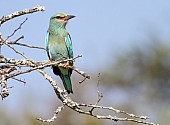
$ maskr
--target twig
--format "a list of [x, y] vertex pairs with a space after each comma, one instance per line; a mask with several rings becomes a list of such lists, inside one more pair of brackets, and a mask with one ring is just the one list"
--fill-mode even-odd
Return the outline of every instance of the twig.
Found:
[[121, 110], [116, 109], [112, 107], [100, 106], [95, 105], [91, 104], [87, 105], [88, 104], [81, 104], [78, 106], [88, 107], [100, 109], [103, 109], [112, 111], [116, 113], [121, 113], [129, 116], [133, 118], [138, 118], [144, 120], [149, 119], [149, 117], [145, 116], [139, 116], [129, 113], [126, 112]]
[[8, 74], [17, 69], [14, 67], [14, 66], [6, 64], [7, 65], [0, 65], [0, 75]]
[[[32, 70], [37, 68], [39, 69], [37, 69], [49, 82], [53, 87], [54, 91], [55, 89], [56, 94], [58, 97], [64, 104], [72, 109], [77, 112], [91, 116], [95, 117], [99, 119], [108, 119], [116, 121], [131, 121], [135, 122], [140, 123], [151, 125], [158, 125], [156, 124], [144, 121], [142, 121], [145, 120], [149, 117], [143, 116], [137, 116], [133, 114], [127, 113], [127, 112], [115, 109], [113, 107], [97, 106], [95, 103], [94, 105], [80, 104], [72, 100], [67, 96], [66, 91], [58, 87], [56, 82], [46, 73], [41, 69], [38, 68], [41, 68], [44, 66], [49, 66], [54, 64], [57, 62], [53, 63], [48, 63], [50, 64], [44, 63], [37, 63], [33, 61], [27, 60], [17, 60], [19, 61], [12, 59], [6, 59], [2, 58], [4, 59], [0, 59], [0, 62], [6, 62], [14, 64], [25, 65], [23, 64], [28, 65], [33, 67], [33, 68], [29, 70]], [[107, 116], [93, 114], [89, 111], [85, 111], [80, 108], [83, 107], [98, 109], [102, 109], [109, 110], [113, 111], [117, 113], [122, 113], [127, 115], [131, 117], [133, 117], [131, 118], [122, 118], [114, 117], [110, 115], [105, 115]], [[132, 118], [138, 118], [142, 119], [142, 120], [138, 120]], [[39, 66], [36, 65], [39, 64]], [[59, 60], [58, 63], [60, 62]], [[53, 116], [52, 119], [54, 118]], [[45, 65], [42, 65], [43, 64]]]
[[[12, 34], [10, 35], [4, 40], [3, 40], [2, 44], [3, 43], [6, 45], [18, 54], [24, 57], [25, 58], [27, 58], [25, 55], [17, 50], [6, 42], [9, 38], [13, 36], [20, 28], [21, 30], [22, 25], [26, 22], [28, 18], [26, 18], [19, 26], [18, 28], [14, 30]], [[2, 40], [2, 37], [1, 38]]]
[[23, 83], [26, 84], [26, 82], [20, 79], [18, 79], [14, 77], [13, 78], [11, 78], [15, 80]]
[[14, 41], [12, 42], [10, 42], [6, 40], [3, 38], [1, 38], [3, 42], [1, 42], [0, 45], [1, 47], [4, 43], [5, 40], [6, 42], [6, 43], [10, 45], [11, 44], [22, 46], [30, 48], [34, 48], [38, 49], [47, 50], [45, 48], [41, 47], [28, 45], [23, 43], [19, 43], [17, 42], [25, 37], [23, 36], [20, 37]]
[[[85, 72], [80, 70], [77, 68], [73, 66], [68, 65], [68, 66], [65, 67], [68, 68], [69, 68], [75, 71], [84, 77], [85, 77], [84, 80], [83, 80], [78, 83], [83, 83], [81, 82], [85, 81], [86, 78], [90, 79], [90, 76], [86, 73]], [[75, 57], [70, 59], [70, 60], [75, 61], [75, 59], [82, 57], [82, 55], [79, 55]]]
[[7, 43], [5, 42], [4, 44], [8, 46], [10, 48], [16, 53], [20, 55], [26, 59], [28, 58], [22, 53], [17, 50], [13, 47]]
[[0, 93], [2, 100], [8, 96], [9, 94], [6, 81], [5, 75], [1, 75], [0, 78], [1, 92]]
[[[14, 73], [8, 76], [8, 78], [11, 78], [18, 75], [30, 72], [38, 69], [42, 69], [46, 67], [49, 67], [53, 65], [57, 65], [63, 62], [69, 61], [74, 59], [76, 58], [63, 60], [58, 61], [54, 61], [49, 63], [49, 61], [45, 61], [40, 63], [32, 61], [27, 59], [27, 62], [25, 59], [23, 60], [10, 59], [6, 58], [0, 58], [0, 63], [8, 63], [16, 65], [24, 65], [30, 67], [34, 67], [30, 69], [28, 69], [28, 70], [16, 73]], [[81, 75], [87, 78], [90, 78], [90, 76], [85, 73], [86, 72], [80, 70], [77, 68], [73, 66], [69, 66], [67, 67], [71, 68]], [[36, 66], [37, 65], [39, 66]]]
[[98, 99], [97, 100], [96, 105], [100, 102], [103, 97], [103, 95], [100, 91], [99, 89], [100, 79], [100, 73], [98, 73], [98, 77], [97, 88]]
[[42, 122], [46, 122], [51, 123], [49, 122], [54, 122], [54, 121], [57, 117], [57, 116], [64, 108], [65, 104], [61, 105], [63, 106], [58, 107], [54, 113], [54, 115], [49, 119], [45, 120], [41, 118], [38, 118], [36, 119]]
[[1, 92], [0, 93], [2, 100], [8, 96], [9, 94], [7, 86], [6, 74], [8, 74], [13, 71], [17, 69], [16, 68], [12, 66], [8, 65], [1, 65], [0, 68], [0, 80]]
[[36, 67], [22, 71], [16, 72], [7, 76], [6, 75], [6, 79], [12, 78], [19, 75], [28, 73], [34, 71], [38, 69], [41, 69], [42, 65], [41, 67]]
[[[56, 93], [56, 94], [61, 101], [70, 108], [77, 112], [84, 114], [100, 119], [108, 119], [116, 121], [131, 121], [144, 124], [151, 125], [158, 125], [160, 124], [150, 123], [152, 122], [142, 121], [148, 119], [148, 117], [144, 116], [137, 116], [133, 114], [127, 113], [124, 111], [119, 110], [115, 109], [112, 107], [108, 107], [92, 105], [80, 104], [71, 100], [72, 99], [68, 97], [65, 91], [64, 91], [60, 88], [59, 88], [54, 80], [43, 71], [41, 70], [39, 70], [39, 71], [50, 83], [53, 87]], [[116, 113], [122, 113], [134, 118], [139, 118], [143, 120], [132, 119], [128, 118], [119, 118], [115, 116], [116, 117], [110, 116], [112, 115], [107, 115], [105, 116], [92, 114], [88, 111], [85, 111], [80, 108], [80, 106], [87, 107], [91, 107], [105, 109], [110, 110], [115, 112], [116, 110]]]
[[[16, 43], [20, 40], [25, 38], [24, 37], [22, 34], [22, 36], [15, 40], [13, 43]], [[10, 43], [7, 44], [9, 44], [12, 43], [11, 41]]]
[[45, 48], [36, 46], [31, 46], [26, 44], [20, 43], [10, 43], [8, 44], [13, 44], [26, 47], [30, 48], [34, 48], [38, 49], [47, 50]]
[[8, 36], [7, 37], [5, 41], [9, 39], [11, 37], [20, 29], [21, 29], [22, 25], [29, 19], [27, 17], [19, 26], [18, 28], [14, 30], [12, 34]]
[[90, 76], [86, 73], [85, 72], [80, 70], [77, 68], [73, 66], [69, 66], [67, 67], [72, 69], [84, 77], [90, 79]]
[[[95, 106], [96, 104], [96, 107], [101, 100], [103, 96], [103, 95], [104, 94], [100, 93], [99, 88], [100, 78], [99, 80], [100, 74], [99, 72], [98, 77], [97, 88], [97, 92], [98, 96]], [[89, 112], [92, 114], [94, 109], [96, 108], [94, 107], [93, 106]]]
[[21, 16], [27, 14], [33, 13], [39, 11], [43, 11], [46, 9], [42, 6], [36, 5], [38, 6], [31, 8], [33, 9], [23, 9], [25, 10], [15, 12], [6, 16], [3, 16], [0, 20], [0, 25], [7, 21], [16, 17]]
[[80, 82], [79, 80], [79, 84], [83, 83], [87, 78], [88, 77], [84, 77]]

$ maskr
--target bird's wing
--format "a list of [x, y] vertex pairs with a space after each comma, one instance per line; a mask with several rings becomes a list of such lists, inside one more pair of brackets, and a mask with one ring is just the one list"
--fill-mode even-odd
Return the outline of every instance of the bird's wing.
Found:
[[45, 45], [47, 53], [47, 54], [50, 60], [50, 55], [48, 46], [48, 42], [49, 34], [50, 34], [47, 30], [47, 33], [45, 37]]
[[67, 34], [65, 38], [65, 41], [68, 53], [69, 57], [69, 58], [73, 58], [73, 51], [71, 38], [69, 34]]

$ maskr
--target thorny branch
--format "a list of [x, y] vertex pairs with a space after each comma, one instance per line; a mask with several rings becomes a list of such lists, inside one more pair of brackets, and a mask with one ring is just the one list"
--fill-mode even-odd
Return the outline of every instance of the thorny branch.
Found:
[[[112, 107], [100, 106], [98, 104], [102, 98], [103, 96], [101, 92], [100, 94], [99, 87], [99, 75], [98, 77], [98, 81], [97, 88], [98, 98], [95, 104], [84, 104], [73, 101], [70, 97], [68, 97], [66, 90], [64, 90], [57, 86], [57, 83], [42, 69], [56, 65], [60, 65], [62, 62], [73, 61], [82, 56], [78, 56], [74, 58], [70, 59], [64, 58], [63, 60], [53, 61], [45, 61], [37, 62], [31, 59], [27, 58], [24, 54], [13, 47], [13, 45], [18, 45], [22, 47], [34, 48], [38, 49], [45, 50], [43, 47], [39, 47], [27, 45], [28, 44], [19, 43], [17, 42], [24, 38], [24, 36], [22, 36], [17, 39], [13, 41], [8, 41], [8, 39], [14, 35], [20, 29], [27, 19], [20, 24], [20, 25], [13, 33], [6, 38], [6, 39], [2, 37], [1, 32], [0, 35], [0, 46], [5, 45], [6, 45], [16, 53], [21, 56], [25, 58], [23, 59], [18, 59], [20, 60], [10, 58], [6, 58], [2, 55], [0, 55], [0, 63], [4, 65], [0, 65], [0, 82], [1, 90], [0, 94], [2, 98], [3, 99], [9, 95], [9, 93], [7, 85], [7, 80], [11, 78], [17, 80], [17, 81], [25, 83], [25, 81], [15, 78], [17, 76], [34, 71], [38, 71], [52, 86], [56, 94], [61, 101], [62, 101], [63, 105], [57, 108], [53, 116], [49, 119], [45, 120], [41, 118], [37, 118], [37, 120], [44, 122], [53, 122], [57, 117], [57, 116], [64, 108], [66, 106], [79, 113], [87, 115], [94, 117], [98, 119], [107, 119], [115, 121], [129, 121], [150, 125], [159, 125], [154, 123], [144, 121], [148, 119], [148, 117], [146, 116], [139, 116], [120, 110], [116, 109]], [[39, 11], [44, 11], [44, 7], [40, 6], [37, 6], [31, 9], [26, 9], [22, 11], [18, 11], [3, 17], [0, 20], [0, 25], [9, 20], [22, 15], [27, 14], [28, 14]], [[99, 109], [102, 110], [109, 110], [115, 113], [123, 114], [127, 116], [127, 117], [122, 118], [115, 116], [109, 115], [111, 114], [105, 115], [96, 114], [92, 111]], [[79, 82], [81, 83], [86, 79], [91, 77], [83, 71], [80, 70], [74, 66], [66, 66], [66, 68], [70, 68], [77, 72], [79, 74], [85, 78]], [[23, 69], [19, 67], [24, 67], [28, 68], [25, 70], [21, 70]]]

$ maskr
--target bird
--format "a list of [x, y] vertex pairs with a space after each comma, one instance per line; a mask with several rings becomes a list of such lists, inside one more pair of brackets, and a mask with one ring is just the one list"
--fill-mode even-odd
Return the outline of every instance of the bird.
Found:
[[[62, 60], [67, 58], [68, 59], [73, 58], [73, 52], [72, 41], [69, 33], [67, 32], [66, 27], [67, 24], [69, 20], [75, 17], [74, 15], [69, 15], [65, 13], [56, 13], [58, 14], [54, 14], [50, 19], [49, 28], [48, 28], [45, 40], [45, 43], [47, 54], [49, 58], [49, 60], [53, 61], [57, 61]], [[64, 66], [58, 65], [54, 65], [53, 67], [52, 65], [53, 72], [55, 75], [59, 75], [68, 94], [73, 93], [72, 87], [71, 80], [72, 69], [68, 68], [67, 68]], [[61, 63], [63, 65], [68, 65], [73, 66], [73, 61], [69, 61]]]

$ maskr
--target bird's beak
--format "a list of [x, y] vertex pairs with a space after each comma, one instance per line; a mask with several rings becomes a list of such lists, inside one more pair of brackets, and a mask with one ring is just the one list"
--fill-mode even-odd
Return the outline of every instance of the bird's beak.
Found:
[[72, 15], [67, 15], [67, 20], [71, 19], [77, 16]]

